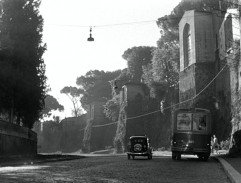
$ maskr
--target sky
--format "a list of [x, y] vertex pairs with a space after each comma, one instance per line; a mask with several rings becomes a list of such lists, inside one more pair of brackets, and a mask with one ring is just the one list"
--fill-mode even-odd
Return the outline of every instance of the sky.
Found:
[[[156, 20], [165, 15], [169, 15], [173, 9], [182, 0], [170, 0], [168, 1], [158, 0], [71, 0], [42, 0], [40, 7], [40, 13], [44, 19], [43, 36], [43, 43], [47, 43], [47, 51], [44, 53], [43, 58], [46, 65], [46, 69], [47, 83], [52, 90], [48, 93], [55, 97], [61, 105], [65, 108], [64, 112], [59, 113], [55, 111], [54, 115], [58, 116], [62, 119], [66, 117], [71, 117], [71, 110], [72, 106], [71, 102], [67, 96], [60, 93], [60, 90], [66, 86], [76, 86], [76, 79], [91, 70], [96, 70], [113, 71], [126, 68], [128, 63], [122, 57], [124, 51], [135, 46], [156, 46], [156, 42], [160, 37], [160, 31], [156, 24]], [[91, 27], [92, 31], [93, 42], [87, 42], [90, 32]]]

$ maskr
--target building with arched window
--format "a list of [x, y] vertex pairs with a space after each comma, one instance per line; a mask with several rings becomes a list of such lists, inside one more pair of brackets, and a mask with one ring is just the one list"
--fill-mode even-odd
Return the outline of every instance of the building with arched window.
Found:
[[[239, 42], [240, 42], [240, 27], [237, 19], [238, 13], [237, 9], [229, 9], [226, 11], [198, 11], [194, 10], [186, 11], [179, 23], [180, 62], [179, 85], [179, 96], [180, 108], [205, 108], [211, 110], [212, 114], [212, 133], [215, 133], [219, 139], [226, 139], [230, 134], [232, 116], [231, 106], [234, 106], [234, 101], [238, 99], [234, 94], [237, 89], [241, 86], [239, 83], [241, 77], [234, 72], [228, 63], [239, 63], [235, 59]], [[240, 71], [241, 66], [237, 67]]]
[[[188, 100], [195, 97], [210, 80], [211, 80], [215, 73], [215, 43], [215, 32], [218, 32], [220, 25], [217, 24], [217, 22], [221, 22], [222, 18], [212, 13], [208, 12], [201, 12], [193, 10], [185, 12], [179, 24], [179, 30], [180, 52], [180, 63], [179, 86], [179, 94], [180, 102]], [[191, 101], [183, 104], [184, 107], [193, 107], [195, 101]], [[209, 87], [210, 91], [214, 91]]]

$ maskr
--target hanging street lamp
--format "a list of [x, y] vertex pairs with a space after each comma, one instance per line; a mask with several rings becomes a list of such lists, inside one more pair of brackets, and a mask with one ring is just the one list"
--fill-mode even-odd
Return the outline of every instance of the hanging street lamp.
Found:
[[94, 41], [94, 37], [93, 39], [91, 32], [92, 32], [92, 27], [90, 27], [90, 37], [86, 40], [89, 41]]

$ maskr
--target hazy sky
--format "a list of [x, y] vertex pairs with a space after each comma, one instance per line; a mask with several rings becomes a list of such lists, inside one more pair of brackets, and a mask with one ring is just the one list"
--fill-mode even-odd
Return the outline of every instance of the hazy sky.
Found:
[[[46, 75], [48, 78], [47, 84], [52, 88], [51, 94], [65, 107], [65, 111], [60, 114], [61, 118], [70, 117], [72, 105], [69, 99], [64, 94], [60, 94], [60, 90], [66, 86], [76, 86], [76, 78], [84, 75], [90, 70], [96, 70], [112, 71], [125, 68], [127, 67], [126, 61], [121, 57], [125, 50], [134, 46], [156, 46], [156, 42], [160, 37], [160, 31], [157, 26], [155, 21], [159, 18], [170, 13], [173, 9], [182, 0], [171, 0], [167, 1], [161, 0], [43, 0], [40, 8], [40, 12], [44, 19], [43, 42], [47, 44], [47, 50], [44, 55], [44, 59], [46, 66]], [[90, 32], [90, 27], [92, 27], [92, 37], [96, 40], [93, 42], [87, 42]]]

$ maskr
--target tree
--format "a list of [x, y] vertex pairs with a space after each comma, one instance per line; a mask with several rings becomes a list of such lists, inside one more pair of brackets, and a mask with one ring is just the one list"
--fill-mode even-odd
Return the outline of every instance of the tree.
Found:
[[113, 95], [113, 98], [107, 101], [105, 106], [105, 110], [104, 112], [106, 116], [107, 117], [113, 121], [117, 121], [118, 117], [119, 117], [120, 105], [119, 106], [120, 102], [120, 97], [119, 95], [115, 95], [114, 97]]
[[74, 107], [72, 111], [75, 117], [76, 117], [80, 116], [83, 112], [82, 111], [82, 107], [80, 103], [80, 98], [81, 100], [82, 94], [85, 92], [81, 89], [77, 89], [76, 87], [68, 86], [70, 87], [64, 87], [60, 92], [67, 95], [71, 101], [73, 105], [73, 107]]
[[0, 79], [0, 96], [1, 106], [0, 108], [2, 113], [9, 113], [8, 117], [11, 122], [15, 120], [19, 125], [21, 120], [24, 126], [31, 128], [36, 120], [38, 120], [41, 116], [44, 105], [44, 101], [46, 93], [46, 86], [45, 65], [42, 56], [46, 49], [46, 45], [42, 44], [42, 35], [43, 19], [39, 12], [39, 6], [41, 2], [40, 0], [2, 0], [1, 3], [2, 12], [1, 21], [1, 35], [0, 39], [2, 48], [0, 52], [1, 62], [0, 72], [2, 77]]
[[108, 83], [110, 83], [110, 87], [112, 91], [112, 98], [107, 101], [105, 106], [105, 110], [104, 112], [106, 116], [107, 117], [113, 121], [115, 121], [117, 120], [119, 116], [120, 106], [120, 92], [123, 86], [127, 83], [131, 81], [131, 76], [129, 73], [127, 68], [122, 70], [121, 69], [120, 75], [115, 78]]
[[80, 88], [82, 91], [83, 89], [83, 96], [81, 99], [81, 103], [84, 108], [86, 108], [86, 104], [87, 105], [95, 101], [98, 101], [105, 102], [111, 98], [111, 92], [110, 81], [117, 77], [120, 73], [121, 71], [119, 70], [111, 72], [107, 72], [96, 70], [90, 70], [92, 71], [88, 71], [85, 76], [78, 77], [76, 83]]
[[122, 87], [127, 83], [132, 81], [132, 76], [129, 72], [127, 67], [126, 69], [121, 70], [121, 71], [120, 75], [115, 78], [111, 81], [110, 82], [111, 87], [112, 91], [112, 95], [115, 96], [113, 95], [118, 94]]
[[107, 117], [114, 121], [118, 119], [119, 115], [120, 108], [119, 103], [120, 98], [119, 93], [122, 88], [126, 83], [133, 82], [142, 82], [143, 68], [146, 66], [150, 63], [151, 63], [152, 57], [152, 53], [154, 49], [154, 47], [141, 46], [139, 47], [133, 47], [126, 50], [122, 56], [127, 62], [127, 64], [128, 68], [121, 71], [121, 73], [111, 81], [110, 81], [112, 92], [112, 98], [106, 102], [105, 108], [106, 110], [104, 111]]
[[51, 111], [54, 110], [63, 111], [64, 109], [64, 107], [60, 104], [59, 103], [57, 100], [57, 99], [50, 95], [47, 95], [45, 99], [45, 106], [43, 110], [43, 116], [45, 117], [49, 117], [51, 115]]
[[127, 59], [128, 71], [132, 77], [132, 81], [136, 81], [141, 82], [141, 78], [143, 73], [142, 71], [142, 67], [147, 65], [147, 64], [151, 62], [152, 58], [152, 52], [154, 48], [154, 47], [141, 46], [139, 47], [133, 47], [126, 50], [122, 56], [126, 61]]
[[177, 90], [178, 88], [179, 74], [179, 49], [178, 45], [174, 44], [170, 44], [170, 45], [160, 48], [155, 49], [153, 53], [153, 56], [152, 63], [147, 66], [146, 65], [143, 69], [143, 78], [144, 82], [148, 85], [152, 92], [152, 95], [154, 98], [161, 95], [166, 94], [170, 92], [170, 90]]

